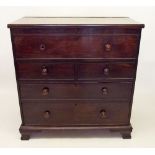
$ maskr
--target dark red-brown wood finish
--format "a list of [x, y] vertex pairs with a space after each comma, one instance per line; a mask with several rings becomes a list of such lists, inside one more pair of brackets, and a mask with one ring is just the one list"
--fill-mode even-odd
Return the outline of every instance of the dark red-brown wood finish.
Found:
[[123, 138], [131, 138], [131, 134], [132, 128], [130, 124], [130, 120], [132, 105], [137, 66], [139, 50], [141, 31], [144, 25], [135, 22], [128, 18], [70, 18], [44, 18], [30, 17], [24, 18], [7, 26], [11, 29], [11, 35], [17, 84], [22, 121], [20, 129], [22, 140], [28, 140], [33, 133], [45, 131], [64, 130], [106, 130], [120, 132]]

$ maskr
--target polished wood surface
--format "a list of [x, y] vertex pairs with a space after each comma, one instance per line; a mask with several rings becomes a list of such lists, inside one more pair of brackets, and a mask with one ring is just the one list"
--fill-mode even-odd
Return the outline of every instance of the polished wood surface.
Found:
[[[107, 99], [111, 100], [118, 99], [130, 99], [131, 92], [132, 88], [132, 83], [130, 82], [120, 82], [122, 83], [117, 82], [113, 83], [82, 83], [78, 84], [70, 83], [60, 84], [55, 83], [51, 84], [47, 83], [39, 84], [22, 84], [21, 82], [20, 86], [21, 98], [24, 99]], [[46, 95], [42, 95], [43, 91], [46, 87], [49, 91], [50, 92]], [[107, 92], [105, 95], [103, 91], [104, 87], [107, 91]]]
[[17, 65], [19, 74], [19, 78], [22, 79], [55, 79], [55, 80], [60, 79], [74, 79], [74, 64], [72, 63], [49, 63], [45, 62], [39, 63], [35, 63], [29, 62], [31, 63], [21, 62], [17, 62]]
[[90, 25], [104, 25], [110, 26], [108, 25], [117, 26], [126, 26], [124, 25], [131, 26], [144, 27], [144, 24], [139, 23], [133, 20], [128, 17], [24, 17], [26, 18], [22, 18], [10, 24], [8, 24], [8, 27], [25, 26], [34, 26], [38, 25], [42, 26], [44, 25], [48, 26], [55, 25]]
[[27, 80], [34, 79], [49, 79], [53, 80], [64, 79], [69, 79], [76, 80], [76, 68], [77, 70], [77, 80], [81, 80], [85, 79], [90, 80], [104, 80], [105, 78], [109, 78], [124, 79], [128, 78], [132, 79], [134, 77], [135, 73], [135, 62], [129, 62], [131, 63], [123, 62], [115, 62], [109, 63], [111, 62], [105, 63], [107, 62], [99, 63], [91, 63], [93, 62], [85, 63], [74, 63], [72, 62], [64, 63], [59, 62], [55, 63], [40, 62], [35, 63], [29, 62], [30, 63], [24, 62], [17, 62], [18, 71], [19, 75], [19, 79], [23, 80], [23, 79]]
[[122, 63], [124, 62], [117, 63], [113, 63], [107, 62], [109, 63], [80, 63], [78, 67], [79, 70], [78, 75], [79, 79], [96, 79], [101, 80], [106, 78], [121, 79], [133, 78], [135, 74], [135, 63]]
[[[73, 126], [80, 125], [78, 126], [86, 125], [84, 126], [91, 125], [123, 125], [128, 123], [129, 105], [129, 103], [125, 102], [109, 102], [107, 101], [103, 103], [102, 101], [86, 101], [88, 100], [77, 101], [71, 100], [73, 101], [43, 101], [45, 102], [39, 101], [29, 101], [23, 101], [23, 111], [25, 119], [25, 123], [28, 125], [36, 125], [57, 126]], [[105, 111], [104, 117], [103, 115], [103, 111]]]
[[100, 18], [72, 18], [26, 17], [8, 25], [11, 31], [11, 35], [18, 91], [22, 122], [20, 129], [22, 140], [28, 140], [32, 134], [43, 131], [64, 130], [91, 130], [106, 129], [115, 132], [120, 132], [123, 138], [131, 138], [131, 133], [132, 129], [130, 122], [132, 104], [136, 75], [141, 33], [141, 28], [145, 26], [126, 17], [120, 18]]
[[[17, 58], [69, 58], [67, 57], [74, 58], [124, 58], [128, 57], [129, 58], [136, 58], [137, 54], [138, 44], [140, 35], [122, 35], [120, 36], [119, 34], [113, 35], [81, 35], [83, 34], [77, 35], [60, 35], [62, 34], [57, 35], [51, 34], [49, 32], [48, 36], [46, 35], [39, 35], [33, 36], [30, 34], [25, 35], [27, 36], [15, 36], [14, 39], [16, 55]], [[108, 44], [109, 46], [111, 48], [108, 48]]]

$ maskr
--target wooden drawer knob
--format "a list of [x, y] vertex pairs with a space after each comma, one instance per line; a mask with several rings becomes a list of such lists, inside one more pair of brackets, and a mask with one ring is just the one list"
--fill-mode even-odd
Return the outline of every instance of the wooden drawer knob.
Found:
[[112, 47], [113, 46], [109, 43], [105, 44], [105, 50], [107, 51], [111, 51]]
[[45, 119], [48, 119], [49, 118], [51, 114], [50, 111], [45, 111], [43, 115]]
[[40, 50], [43, 51], [47, 48], [46, 47], [45, 44], [40, 44]]
[[109, 75], [109, 67], [108, 69], [107, 67], [103, 69], [104, 75]]
[[48, 73], [48, 68], [46, 66], [42, 66], [42, 75], [47, 75]]
[[104, 86], [101, 90], [103, 95], [107, 95], [108, 93], [108, 89], [105, 87]]
[[100, 112], [101, 119], [102, 118], [106, 118], [107, 116], [106, 117], [106, 112], [103, 108]]
[[49, 94], [49, 88], [46, 87], [42, 89], [42, 95], [45, 96]]

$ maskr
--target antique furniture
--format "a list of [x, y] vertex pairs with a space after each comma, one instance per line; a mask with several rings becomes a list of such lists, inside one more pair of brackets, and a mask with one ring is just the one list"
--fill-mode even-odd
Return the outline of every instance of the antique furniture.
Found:
[[120, 132], [123, 138], [131, 138], [132, 127], [130, 123], [130, 120], [137, 66], [139, 49], [141, 34], [141, 30], [145, 25], [138, 23], [131, 19], [126, 17], [63, 17], [26, 17], [9, 24], [11, 35], [15, 68], [22, 122], [20, 129], [21, 135], [21, 139], [25, 140], [29, 139], [31, 135], [37, 132], [47, 131], [62, 130], [109, 130], [115, 132]]

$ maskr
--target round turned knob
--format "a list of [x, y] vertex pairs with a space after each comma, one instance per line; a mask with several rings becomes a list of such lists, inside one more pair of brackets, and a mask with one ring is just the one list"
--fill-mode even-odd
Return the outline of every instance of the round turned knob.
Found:
[[48, 70], [46, 66], [42, 66], [42, 75], [47, 75], [48, 74]]
[[46, 88], [46, 87], [42, 89], [42, 95], [45, 96], [49, 94], [49, 88]]
[[103, 108], [100, 112], [101, 119], [102, 118], [106, 118], [106, 112]]
[[108, 89], [105, 87], [100, 90], [102, 90], [102, 94], [105, 95], [109, 94], [108, 93]]
[[111, 51], [112, 47], [112, 45], [108, 43], [106, 44], [105, 45], [105, 50], [107, 51]]
[[48, 119], [49, 118], [51, 114], [50, 111], [45, 111], [43, 115], [45, 119]]
[[108, 75], [109, 73], [109, 67], [108, 69], [107, 67], [103, 69], [104, 75]]
[[45, 44], [40, 44], [40, 50], [43, 51], [44, 51], [46, 47]]

